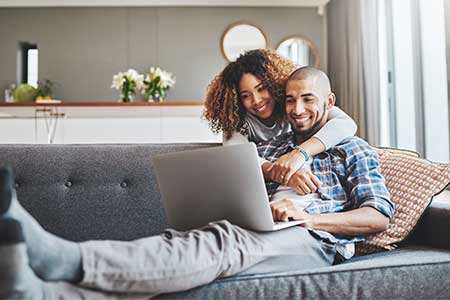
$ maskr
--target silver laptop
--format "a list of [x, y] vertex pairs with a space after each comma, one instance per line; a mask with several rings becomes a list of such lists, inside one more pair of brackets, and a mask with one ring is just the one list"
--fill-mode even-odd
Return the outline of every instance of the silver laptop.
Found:
[[187, 230], [201, 227], [212, 221], [225, 220], [247, 229], [258, 231], [272, 231], [300, 224], [303, 221], [281, 222], [274, 222], [272, 216], [263, 176], [258, 157], [255, 143], [247, 143], [238, 145], [200, 149], [166, 154], [155, 156], [153, 161], [158, 183], [169, 224], [176, 230]]

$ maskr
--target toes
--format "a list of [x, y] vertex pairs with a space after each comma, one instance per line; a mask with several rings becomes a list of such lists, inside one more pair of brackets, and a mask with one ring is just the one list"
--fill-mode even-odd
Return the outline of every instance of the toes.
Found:
[[9, 208], [12, 200], [12, 192], [14, 181], [14, 177], [12, 169], [8, 167], [4, 168], [0, 168], [0, 216], [4, 215]]
[[7, 244], [15, 244], [20, 243], [25, 241], [21, 225], [19, 221], [12, 219], [0, 219], [0, 245]]

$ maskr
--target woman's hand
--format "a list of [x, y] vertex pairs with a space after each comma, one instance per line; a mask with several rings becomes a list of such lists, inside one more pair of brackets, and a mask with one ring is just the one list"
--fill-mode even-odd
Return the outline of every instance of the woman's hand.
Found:
[[304, 195], [316, 192], [322, 185], [322, 182], [308, 169], [302, 168], [293, 175], [288, 183], [288, 186], [295, 190], [297, 194]]
[[294, 150], [284, 155], [279, 158], [274, 162], [269, 170], [271, 175], [271, 179], [276, 182], [286, 186], [291, 179], [295, 172], [296, 172], [304, 165], [305, 161], [305, 157], [301, 152]]

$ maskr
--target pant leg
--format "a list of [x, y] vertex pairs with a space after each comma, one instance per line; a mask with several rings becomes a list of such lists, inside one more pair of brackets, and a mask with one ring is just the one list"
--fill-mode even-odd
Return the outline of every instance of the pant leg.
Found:
[[271, 257], [278, 257], [295, 256], [298, 261], [302, 260], [307, 267], [318, 267], [332, 264], [335, 253], [332, 245], [326, 245], [319, 240], [311, 236], [307, 230], [301, 227], [295, 227], [271, 233], [258, 233], [243, 229], [226, 221], [221, 221], [209, 224], [201, 229], [184, 232], [178, 232], [169, 230], [160, 235], [131, 242], [107, 241], [94, 241], [81, 244], [83, 267], [85, 274], [81, 286], [97, 289], [107, 292], [126, 292], [155, 294], [182, 291], [208, 283], [219, 277], [231, 276]]

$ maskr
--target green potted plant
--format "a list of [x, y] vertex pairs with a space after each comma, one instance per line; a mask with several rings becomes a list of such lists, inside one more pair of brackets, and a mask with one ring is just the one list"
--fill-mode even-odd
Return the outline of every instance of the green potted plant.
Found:
[[142, 88], [144, 76], [140, 74], [134, 69], [130, 69], [126, 72], [120, 72], [112, 77], [113, 79], [111, 87], [121, 91], [121, 95], [120, 102], [129, 102], [133, 101], [136, 94], [136, 90], [138, 90]]
[[175, 79], [172, 74], [158, 67], [151, 67], [145, 77], [142, 93], [143, 93], [144, 97], [147, 101], [160, 101], [164, 100], [167, 90], [172, 87], [175, 83]]
[[38, 93], [36, 99], [37, 100], [49, 100], [53, 99], [53, 90], [56, 84], [56, 83], [48, 79], [45, 79], [43, 82], [41, 81], [38, 82]]

